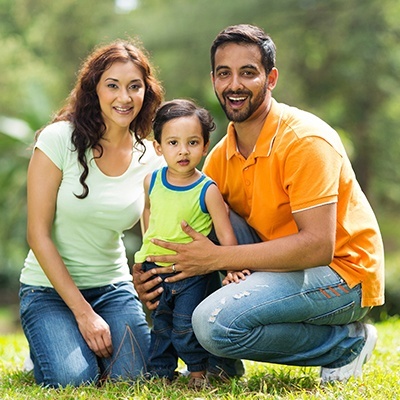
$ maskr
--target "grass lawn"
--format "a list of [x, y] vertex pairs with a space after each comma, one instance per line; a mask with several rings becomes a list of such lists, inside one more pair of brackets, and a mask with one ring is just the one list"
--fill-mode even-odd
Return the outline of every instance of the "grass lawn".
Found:
[[31, 374], [21, 373], [21, 367], [27, 354], [27, 342], [21, 334], [0, 336], [0, 400], [52, 399], [63, 400], [69, 399], [90, 400], [112, 399], [119, 400], [138, 400], [147, 399], [151, 400], [172, 399], [180, 400], [193, 399], [232, 399], [318, 399], [349, 400], [366, 399], [377, 400], [384, 399], [389, 400], [400, 399], [400, 322], [400, 318], [393, 318], [376, 324], [379, 334], [379, 339], [372, 359], [365, 365], [363, 378], [359, 380], [352, 379], [346, 384], [338, 383], [334, 385], [320, 386], [318, 379], [318, 368], [308, 368], [292, 367], [245, 361], [246, 375], [239, 380], [233, 380], [227, 384], [222, 384], [208, 391], [195, 392], [186, 388], [187, 378], [182, 377], [170, 385], [164, 385], [158, 382], [131, 385], [124, 383], [113, 384], [107, 383], [100, 388], [92, 386], [60, 389], [44, 389], [35, 384]]

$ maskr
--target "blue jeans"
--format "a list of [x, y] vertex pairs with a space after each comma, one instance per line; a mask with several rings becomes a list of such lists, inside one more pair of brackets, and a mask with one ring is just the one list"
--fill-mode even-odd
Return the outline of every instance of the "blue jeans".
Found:
[[[340, 276], [327, 265], [294, 272], [255, 272], [238, 284], [230, 284], [218, 290], [205, 299], [195, 310], [192, 319], [193, 327], [200, 344], [210, 352], [221, 357], [239, 358], [272, 363], [302, 366], [320, 366], [335, 368], [348, 364], [358, 355], [365, 341], [365, 337], [350, 337], [348, 325], [363, 318], [370, 309], [361, 307], [361, 285], [356, 285], [351, 290]], [[231, 220], [240, 244], [258, 241], [254, 232], [241, 218], [232, 213]]]
[[92, 307], [110, 326], [113, 348], [113, 356], [108, 359], [98, 357], [91, 351], [80, 333], [74, 316], [71, 311], [53, 288], [22, 285], [20, 291], [20, 314], [22, 326], [30, 346], [31, 357], [34, 364], [34, 375], [37, 383], [45, 386], [54, 387], [70, 385], [77, 386], [83, 384], [96, 382], [102, 377], [108, 377], [113, 380], [122, 379], [130, 380], [145, 372], [150, 340], [149, 330], [142, 307], [131, 282], [123, 282], [98, 288], [81, 290], [82, 294]]
[[[158, 308], [151, 313], [153, 324], [151, 335], [150, 355], [148, 365], [148, 369], [151, 375], [173, 379], [179, 356], [187, 366], [188, 371], [193, 372], [206, 371], [208, 366], [209, 353], [199, 344], [193, 331], [191, 320], [192, 314], [197, 305], [208, 295], [211, 275], [201, 275], [182, 280], [175, 283], [161, 283], [164, 290], [158, 299], [159, 303]], [[145, 272], [156, 267], [154, 263], [144, 262], [142, 268]], [[163, 279], [172, 274], [161, 274]]]

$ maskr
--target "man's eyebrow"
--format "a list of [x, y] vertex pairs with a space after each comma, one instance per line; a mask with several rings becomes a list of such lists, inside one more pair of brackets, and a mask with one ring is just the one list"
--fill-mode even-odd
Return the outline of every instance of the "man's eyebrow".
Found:
[[223, 69], [230, 69], [228, 66], [224, 65], [219, 65], [216, 67], [216, 71]]
[[258, 68], [253, 64], [248, 64], [246, 65], [245, 65], [240, 68], [241, 70], [244, 69], [250, 69], [258, 71]]
[[[241, 65], [240, 70], [246, 69], [250, 69], [253, 70], [258, 71], [258, 68], [253, 64], [247, 64], [242, 66]], [[216, 71], [218, 71], [222, 69], [232, 69], [228, 66], [224, 65], [220, 65], [216, 67]]]

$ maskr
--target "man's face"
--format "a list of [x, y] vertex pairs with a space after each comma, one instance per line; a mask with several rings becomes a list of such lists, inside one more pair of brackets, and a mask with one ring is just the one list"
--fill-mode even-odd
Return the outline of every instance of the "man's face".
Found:
[[[229, 43], [218, 48], [215, 54], [215, 65], [212, 77], [215, 93], [226, 115], [229, 120], [237, 123], [242, 122], [264, 111], [268, 104], [271, 96], [267, 90], [268, 86], [268, 78], [261, 60], [261, 56], [259, 48], [255, 45]], [[263, 105], [264, 103], [265, 107], [259, 107]]]

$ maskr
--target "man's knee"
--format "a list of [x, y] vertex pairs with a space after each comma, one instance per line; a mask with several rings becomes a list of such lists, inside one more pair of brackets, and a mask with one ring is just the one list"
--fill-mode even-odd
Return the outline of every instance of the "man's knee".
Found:
[[196, 307], [192, 315], [192, 323], [193, 329], [197, 339], [203, 347], [204, 347], [203, 343], [208, 341], [208, 330], [206, 326], [207, 324], [208, 326], [207, 321], [205, 317], [203, 308], [202, 303]]
[[222, 355], [221, 353], [224, 347], [223, 342], [223, 336], [225, 336], [221, 334], [221, 327], [217, 324], [215, 322], [214, 316], [212, 312], [210, 313], [207, 306], [206, 307], [202, 302], [195, 310], [192, 316], [192, 321], [193, 329], [195, 333], [197, 339], [203, 348], [215, 355]]

